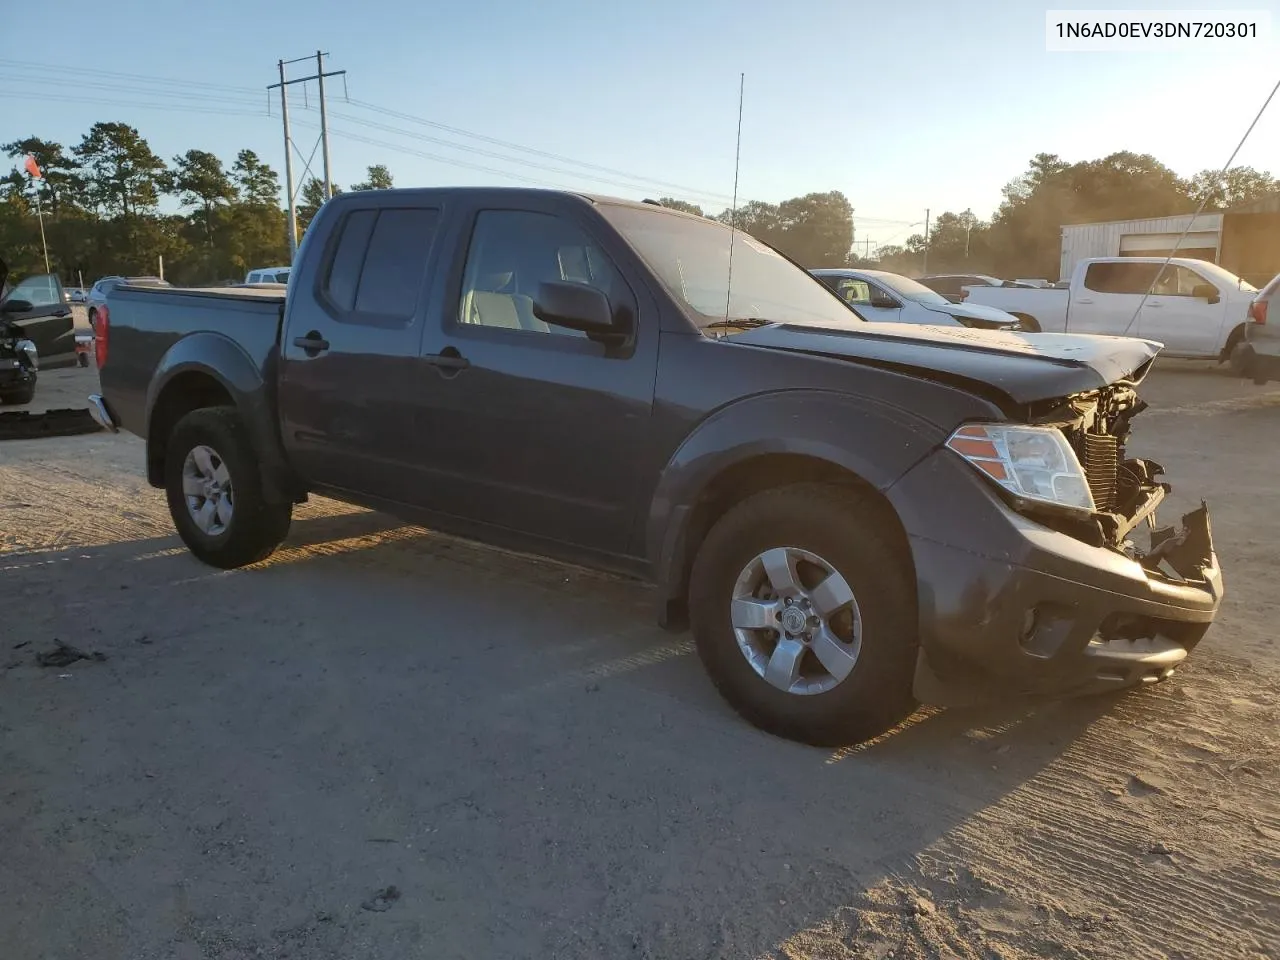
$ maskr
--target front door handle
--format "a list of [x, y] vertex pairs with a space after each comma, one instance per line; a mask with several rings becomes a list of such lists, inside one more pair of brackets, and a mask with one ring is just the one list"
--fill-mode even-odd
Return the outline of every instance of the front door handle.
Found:
[[1163, 308], [1163, 303], [1159, 302], [1149, 302], [1144, 305], [1148, 308]]
[[425, 363], [446, 370], [456, 371], [468, 368], [471, 363], [453, 347], [447, 347], [438, 354], [426, 355], [422, 358]]
[[328, 341], [322, 337], [319, 332], [312, 330], [305, 336], [295, 337], [293, 341], [294, 346], [302, 349], [311, 357], [329, 349], [330, 345]]

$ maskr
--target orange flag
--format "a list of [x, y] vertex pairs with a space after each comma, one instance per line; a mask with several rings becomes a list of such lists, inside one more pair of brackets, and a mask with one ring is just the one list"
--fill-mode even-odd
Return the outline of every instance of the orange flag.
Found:
[[42, 173], [33, 155], [27, 154], [25, 158], [24, 165], [27, 172], [34, 178], [42, 178]]

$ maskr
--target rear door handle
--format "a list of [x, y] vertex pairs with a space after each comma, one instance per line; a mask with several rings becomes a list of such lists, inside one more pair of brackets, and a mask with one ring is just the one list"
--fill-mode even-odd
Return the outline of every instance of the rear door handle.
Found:
[[330, 345], [328, 341], [322, 337], [318, 331], [311, 331], [306, 336], [296, 337], [293, 341], [294, 346], [302, 349], [309, 354], [313, 356], [329, 349]]
[[1157, 302], [1149, 302], [1144, 305], [1148, 308], [1162, 308], [1164, 303]]
[[1078, 298], [1074, 301], [1078, 304], [1092, 304], [1094, 301], [1090, 298]]
[[440, 354], [424, 355], [422, 359], [426, 364], [447, 370], [461, 370], [470, 367], [470, 361], [460, 355], [456, 349], [451, 347], [446, 347]]

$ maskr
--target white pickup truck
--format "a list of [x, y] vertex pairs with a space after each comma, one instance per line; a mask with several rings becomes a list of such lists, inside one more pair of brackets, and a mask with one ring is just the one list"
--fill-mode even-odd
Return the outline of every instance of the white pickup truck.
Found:
[[1226, 360], [1242, 338], [1256, 288], [1218, 265], [1203, 260], [1174, 258], [1161, 271], [1165, 258], [1119, 257], [1080, 260], [1066, 289], [976, 286], [966, 287], [966, 302], [999, 308], [1019, 318], [1026, 330], [1139, 337], [1164, 344], [1165, 356]]

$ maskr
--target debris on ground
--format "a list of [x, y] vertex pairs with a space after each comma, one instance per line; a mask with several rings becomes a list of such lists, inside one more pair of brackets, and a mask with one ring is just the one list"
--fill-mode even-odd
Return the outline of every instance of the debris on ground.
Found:
[[396, 886], [392, 885], [379, 891], [371, 898], [360, 904], [363, 910], [375, 912], [383, 912], [389, 909], [393, 903], [399, 899], [401, 894]]
[[87, 408], [50, 410], [43, 413], [20, 411], [0, 413], [0, 440], [15, 440], [70, 436], [98, 432], [103, 429], [93, 419]]
[[53, 650], [37, 653], [36, 658], [37, 664], [42, 667], [54, 667], [61, 668], [82, 660], [101, 662], [107, 660], [106, 655], [100, 652], [86, 652], [58, 640]]

